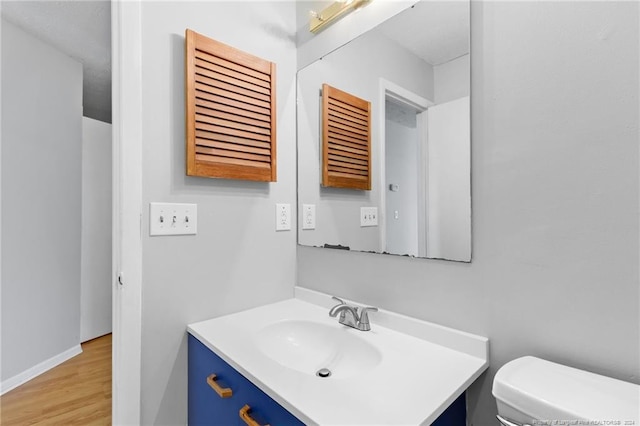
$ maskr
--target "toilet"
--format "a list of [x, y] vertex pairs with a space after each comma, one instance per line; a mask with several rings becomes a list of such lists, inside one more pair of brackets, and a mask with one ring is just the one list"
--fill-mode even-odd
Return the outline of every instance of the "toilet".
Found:
[[498, 419], [503, 426], [533, 425], [622, 426], [640, 426], [640, 386], [635, 384], [592, 373], [530, 356], [526, 356], [509, 362], [500, 368], [494, 379], [492, 393], [496, 399], [498, 411]]

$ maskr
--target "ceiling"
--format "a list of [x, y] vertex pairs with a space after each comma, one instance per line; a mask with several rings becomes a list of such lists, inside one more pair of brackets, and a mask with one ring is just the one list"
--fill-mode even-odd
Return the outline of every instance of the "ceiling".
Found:
[[102, 121], [111, 122], [111, 5], [109, 0], [56, 0], [36, 1], [2, 0], [1, 12], [3, 18], [82, 63], [84, 76], [83, 87], [83, 105], [84, 115]]
[[469, 53], [470, 7], [470, 1], [457, 1], [453, 0], [441, 1], [422, 0], [411, 8], [386, 21], [378, 27], [379, 32], [403, 46], [432, 65], [439, 65]]

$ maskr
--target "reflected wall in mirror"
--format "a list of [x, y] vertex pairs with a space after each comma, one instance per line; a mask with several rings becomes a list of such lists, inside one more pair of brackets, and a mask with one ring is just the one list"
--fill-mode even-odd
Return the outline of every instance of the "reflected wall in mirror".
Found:
[[[471, 261], [470, 134], [470, 95], [469, 2], [423, 0], [298, 72], [297, 80], [299, 244], [309, 246], [340, 246], [352, 250], [464, 261]], [[321, 89], [324, 83], [371, 102], [371, 191], [366, 191], [321, 186], [322, 138]]]

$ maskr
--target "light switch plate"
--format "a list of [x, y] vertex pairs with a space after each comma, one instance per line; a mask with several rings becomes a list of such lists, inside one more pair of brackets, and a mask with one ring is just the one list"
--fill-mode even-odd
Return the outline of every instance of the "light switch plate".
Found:
[[150, 236], [173, 235], [195, 235], [197, 232], [197, 204], [171, 203], [160, 203], [152, 202], [150, 205]]
[[365, 227], [378, 226], [378, 211], [377, 207], [361, 207], [360, 212], [360, 226]]
[[291, 229], [291, 204], [280, 204], [279, 202], [276, 206], [276, 231], [282, 231]]
[[315, 204], [303, 204], [302, 217], [302, 222], [303, 220], [302, 227], [303, 229], [310, 230], [315, 229], [316, 225], [316, 208]]

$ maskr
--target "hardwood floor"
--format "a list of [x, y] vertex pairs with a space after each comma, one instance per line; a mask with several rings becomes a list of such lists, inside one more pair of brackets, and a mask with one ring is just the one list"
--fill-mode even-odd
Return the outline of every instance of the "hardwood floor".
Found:
[[112, 336], [109, 334], [82, 344], [83, 352], [77, 356], [0, 397], [0, 425], [111, 425], [111, 387], [112, 369], [111, 360]]

